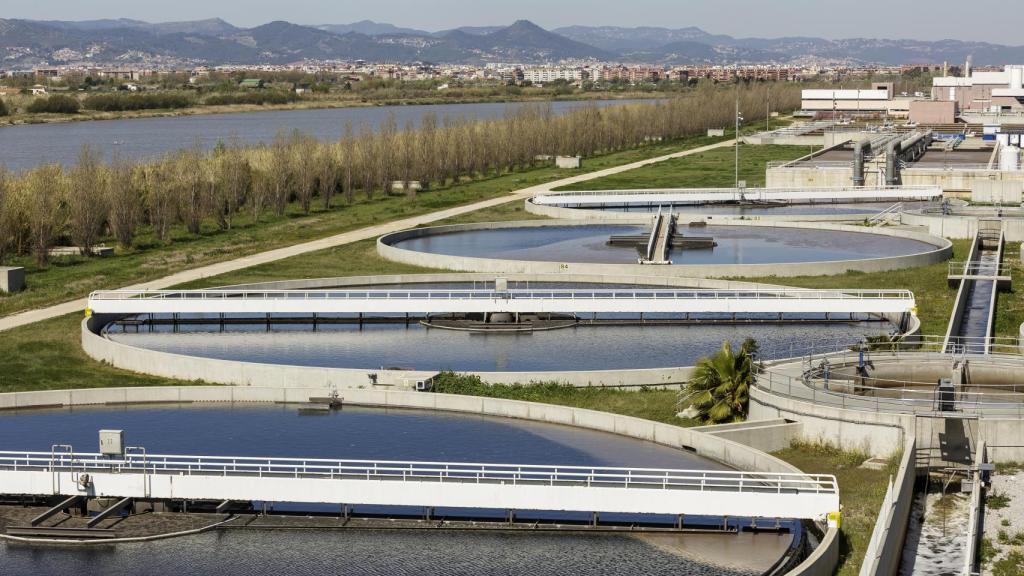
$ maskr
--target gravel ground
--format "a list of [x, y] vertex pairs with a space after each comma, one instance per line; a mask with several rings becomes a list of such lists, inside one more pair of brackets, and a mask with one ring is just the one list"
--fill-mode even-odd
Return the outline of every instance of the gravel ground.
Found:
[[[1003, 558], [1015, 547], [1024, 551], [1024, 466], [1000, 466], [1000, 473], [992, 475], [992, 484], [987, 493], [983, 537], [991, 541], [997, 553], [983, 566], [983, 574], [996, 561]], [[1005, 507], [999, 508], [992, 506], [997, 500], [993, 496], [1004, 496], [1010, 498]], [[1006, 538], [1000, 539], [1000, 532], [1004, 533]], [[1016, 538], [1018, 544], [1010, 543]]]
[[968, 519], [970, 504], [967, 496], [957, 493], [947, 495], [944, 499], [940, 493], [920, 493], [915, 496], [900, 572], [901, 576], [958, 576], [961, 572], [966, 551]]

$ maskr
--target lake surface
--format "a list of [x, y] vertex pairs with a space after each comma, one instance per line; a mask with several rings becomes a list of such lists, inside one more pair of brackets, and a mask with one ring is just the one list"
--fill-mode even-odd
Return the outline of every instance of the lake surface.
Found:
[[[703, 576], [759, 573], [785, 550], [790, 537], [770, 534], [676, 536], [671, 546], [654, 545], [630, 536], [598, 534], [474, 533], [373, 530], [324, 532], [219, 531], [183, 538], [146, 543], [81, 548], [33, 547], [10, 543], [0, 543], [0, 559], [4, 574], [62, 575], [74, 573], [118, 575], [301, 575], [342, 574], [365, 575], [443, 574], [447, 575], [524, 574], [583, 576], [606, 574], [631, 574]], [[468, 461], [478, 462], [723, 469], [721, 465], [679, 450], [603, 432], [519, 420], [424, 411], [350, 408], [319, 417], [299, 416], [295, 405], [169, 405], [125, 408], [82, 408], [4, 413], [0, 418], [0, 446], [7, 450], [48, 450], [53, 443], [70, 443], [82, 451], [95, 449], [98, 428], [124, 429], [127, 444], [145, 446], [149, 453]], [[760, 557], [762, 570], [727, 569], [707, 562], [727, 562], [738, 555]], [[692, 553], [699, 553], [707, 561], [696, 561]]]
[[260, 323], [247, 328], [231, 326], [221, 333], [217, 326], [181, 326], [176, 334], [167, 326], [156, 326], [154, 332], [134, 333], [131, 326], [123, 334], [113, 327], [107, 337], [119, 343], [163, 352], [218, 359], [301, 366], [378, 369], [385, 366], [429, 371], [442, 370], [491, 372], [609, 370], [693, 366], [699, 358], [717, 350], [726, 339], [738, 344], [750, 336], [758, 341], [765, 357], [787, 357], [830, 342], [838, 349], [860, 342], [867, 335], [885, 334], [892, 326], [881, 321], [847, 324], [792, 324], [600, 326], [578, 327], [528, 333], [478, 333], [428, 328], [418, 324], [364, 324], [323, 324], [314, 332], [306, 325], [274, 325], [269, 333]]
[[[670, 257], [674, 264], [751, 264], [837, 261], [913, 254], [934, 250], [933, 245], [915, 240], [857, 232], [748, 226], [723, 226], [691, 227], [680, 225], [676, 236], [713, 237], [718, 246], [706, 249], [671, 249]], [[609, 236], [647, 234], [650, 227], [614, 225], [584, 225], [580, 226], [535, 226], [454, 232], [408, 239], [393, 243], [396, 247], [415, 251], [446, 255], [528, 261], [636, 264], [638, 253], [634, 246], [607, 246]]]
[[400, 130], [409, 122], [418, 124], [425, 114], [435, 114], [440, 122], [446, 117], [484, 120], [501, 118], [526, 106], [550, 106], [555, 114], [586, 106], [605, 106], [641, 102], [637, 100], [605, 100], [601, 101], [561, 101], [546, 103], [496, 103], [390, 106], [297, 110], [95, 121], [9, 126], [0, 128], [0, 164], [12, 170], [21, 171], [41, 164], [58, 162], [68, 166], [75, 163], [83, 145], [92, 145], [109, 159], [115, 154], [133, 159], [154, 159], [166, 153], [198, 144], [208, 150], [219, 141], [249, 144], [270, 143], [279, 133], [297, 130], [324, 140], [339, 139], [349, 122], [357, 133], [363, 125], [376, 129], [393, 115]]

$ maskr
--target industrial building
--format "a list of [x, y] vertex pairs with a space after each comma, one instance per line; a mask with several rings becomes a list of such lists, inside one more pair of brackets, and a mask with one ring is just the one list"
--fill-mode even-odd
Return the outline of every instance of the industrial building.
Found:
[[946, 76], [934, 78], [931, 99], [937, 102], [953, 102], [961, 118], [968, 123], [988, 123], [998, 120], [1006, 120], [1015, 119], [1024, 122], [1024, 65], [1006, 65], [1003, 71], [981, 71], [969, 72], [963, 77]]
[[[879, 117], [908, 120], [912, 124], [932, 126], [962, 124], [965, 131], [973, 129], [980, 133], [983, 126], [1024, 124], [1024, 65], [1006, 65], [1002, 71], [972, 71], [968, 63], [964, 76], [941, 76], [933, 78], [931, 94], [895, 95], [892, 83], [873, 83], [870, 89], [809, 89], [802, 92], [802, 114], [809, 117], [824, 118], [857, 117]], [[990, 136], [996, 130], [988, 130]]]

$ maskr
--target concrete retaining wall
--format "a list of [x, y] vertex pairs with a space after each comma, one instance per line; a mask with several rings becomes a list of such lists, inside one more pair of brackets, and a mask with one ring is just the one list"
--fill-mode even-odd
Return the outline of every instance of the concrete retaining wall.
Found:
[[[586, 226], [589, 222], [578, 220], [541, 220], [535, 221], [476, 223], [407, 230], [383, 236], [377, 242], [378, 253], [386, 259], [407, 264], [452, 270], [500, 273], [528, 273], [551, 274], [584, 272], [613, 276], [660, 275], [678, 277], [772, 277], [832, 275], [853, 271], [876, 272], [924, 266], [948, 260], [952, 254], [952, 244], [947, 240], [926, 234], [897, 229], [879, 228], [868, 232], [862, 228], [825, 223], [805, 223], [730, 221], [728, 225], [773, 228], [790, 228], [867, 233], [916, 240], [931, 244], [934, 249], [911, 255], [843, 261], [791, 263], [646, 266], [638, 264], [609, 264], [525, 261], [456, 256], [420, 252], [394, 247], [395, 243], [405, 240], [455, 232], [530, 227], [565, 226]], [[639, 222], [648, 223], [650, 218], [644, 218]]]
[[[861, 449], [872, 456], [887, 457], [902, 447], [906, 438], [915, 437], [921, 450], [940, 446], [942, 435], [950, 435], [943, 421], [925, 414], [919, 415], [839, 408], [773, 394], [754, 386], [750, 392], [749, 418], [753, 420], [784, 419], [801, 422], [802, 440], [827, 443], [850, 449]], [[1022, 412], [1017, 416], [1002, 414], [975, 419], [951, 420], [973, 446], [982, 440], [986, 441], [988, 457], [994, 462], [1024, 462], [1024, 406]]]
[[904, 447], [899, 469], [895, 479], [891, 478], [864, 558], [860, 573], [861, 576], [896, 576], [899, 572], [904, 546], [904, 542], [912, 508], [916, 473], [915, 467], [916, 443], [912, 437]]
[[[943, 216], [939, 214], [927, 214], [916, 211], [910, 211], [901, 213], [902, 224], [926, 227], [929, 233], [933, 235], [951, 239], [972, 239], [976, 236], [979, 225], [979, 218], [975, 216], [965, 216], [957, 215]], [[1005, 235], [1005, 240], [1009, 242], [1019, 242], [1024, 241], [1024, 218], [1005, 218], [1002, 222], [1002, 228]]]
[[[346, 390], [342, 395], [345, 404], [397, 408], [409, 408], [446, 411], [523, 419], [574, 426], [613, 433], [689, 451], [740, 470], [768, 472], [799, 473], [799, 469], [777, 458], [736, 442], [690, 429], [626, 416], [576, 408], [512, 400], [412, 392], [373, 390]], [[233, 387], [188, 387], [117, 388], [11, 393], [0, 394], [0, 409], [109, 404], [199, 402], [306, 402], [312, 396], [322, 395], [322, 389], [307, 387], [231, 388]], [[814, 554], [789, 574], [795, 576], [828, 576], [838, 563], [838, 529], [830, 528]]]
[[775, 452], [790, 447], [794, 440], [798, 440], [802, 434], [802, 423], [789, 421], [782, 419], [774, 420], [748, 420], [744, 422], [696, 427], [694, 430], [724, 438], [746, 445], [765, 452]]
[[884, 457], [892, 454], [902, 448], [907, 438], [914, 434], [914, 415], [859, 411], [815, 404], [808, 401], [773, 395], [758, 387], [752, 387], [750, 391], [750, 406], [748, 418], [755, 420], [782, 419], [798, 421], [802, 424], [802, 439], [812, 442], [818, 442], [840, 446], [846, 449], [860, 449], [871, 455]]

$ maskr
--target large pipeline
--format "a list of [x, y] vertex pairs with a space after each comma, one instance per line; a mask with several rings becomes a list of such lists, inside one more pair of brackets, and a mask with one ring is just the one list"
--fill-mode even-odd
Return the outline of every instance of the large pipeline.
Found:
[[899, 166], [899, 160], [915, 161], [921, 157], [931, 143], [932, 136], [930, 132], [917, 132], [902, 141], [893, 141], [888, 144], [886, 154], [886, 185], [899, 185], [901, 181]]
[[857, 142], [854, 146], [854, 162], [852, 183], [856, 187], [863, 187], [865, 183], [864, 167], [865, 161], [866, 150], [871, 147], [871, 140], [866, 138]]

